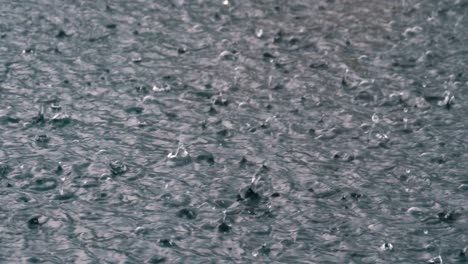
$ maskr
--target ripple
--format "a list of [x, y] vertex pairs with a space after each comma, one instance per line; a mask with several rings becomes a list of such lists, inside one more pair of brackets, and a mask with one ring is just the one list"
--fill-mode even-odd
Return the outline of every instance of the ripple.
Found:
[[37, 178], [33, 180], [33, 183], [28, 187], [31, 189], [37, 191], [42, 191], [40, 192], [48, 191], [56, 189], [58, 185], [58, 181], [56, 179], [49, 177], [40, 177], [42, 178]]

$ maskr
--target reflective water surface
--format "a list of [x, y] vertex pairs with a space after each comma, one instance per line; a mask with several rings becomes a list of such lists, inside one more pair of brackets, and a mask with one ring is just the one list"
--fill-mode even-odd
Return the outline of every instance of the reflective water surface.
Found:
[[47, 0], [0, 1], [0, 154], [1, 236], [0, 263], [464, 263], [468, 261], [467, 181], [467, 117], [468, 2], [463, 0], [415, 0], [381, 1], [347, 0], [306, 1], [252, 0], [175, 0], [95, 1]]

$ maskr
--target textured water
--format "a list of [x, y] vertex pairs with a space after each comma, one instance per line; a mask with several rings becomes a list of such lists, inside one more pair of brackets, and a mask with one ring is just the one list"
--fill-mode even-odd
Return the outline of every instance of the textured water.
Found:
[[417, 0], [383, 1], [345, 0], [312, 1], [236, 0], [81, 1], [42, 0], [14, 1], [0, 0], [0, 219], [0, 263], [429, 263], [464, 263], [468, 262], [467, 179], [467, 108], [468, 2], [463, 0]]

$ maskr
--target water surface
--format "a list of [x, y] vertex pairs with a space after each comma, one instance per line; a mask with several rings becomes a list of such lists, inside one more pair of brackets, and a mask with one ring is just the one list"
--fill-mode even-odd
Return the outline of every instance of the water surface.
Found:
[[341, 0], [313, 1], [236, 0], [158, 1], [64, 1], [55, 0], [2, 1], [0, 5], [0, 152], [1, 238], [0, 263], [442, 263], [465, 263], [468, 252], [466, 199], [468, 192], [466, 127], [468, 2], [461, 0], [426, 1], [418, 0], [387, 1]]

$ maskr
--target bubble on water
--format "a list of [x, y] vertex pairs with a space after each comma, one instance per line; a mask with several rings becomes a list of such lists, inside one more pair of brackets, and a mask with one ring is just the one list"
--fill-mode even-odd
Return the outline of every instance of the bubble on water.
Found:
[[229, 0], [223, 0], [222, 4], [223, 2], [223, 5], [227, 5], [226, 6], [230, 4]]
[[225, 60], [234, 60], [235, 58], [235, 54], [233, 52], [226, 50], [220, 53], [218, 57]]
[[147, 233], [147, 229], [146, 228], [141, 226], [137, 226], [134, 231], [134, 233], [138, 235], [138, 234], [142, 234]]
[[148, 95], [144, 97], [142, 101], [143, 101], [144, 104], [147, 104], [157, 102], [157, 99], [154, 97], [150, 95]]
[[139, 56], [135, 57], [134, 56], [131, 60], [133, 63], [138, 64], [142, 62], [142, 58]]
[[187, 50], [185, 47], [179, 47], [177, 51], [177, 52], [179, 55], [184, 54], [188, 51]]
[[413, 216], [417, 217], [422, 216], [424, 215], [424, 211], [420, 208], [416, 207], [411, 207], [407, 210], [407, 214], [408, 213]]
[[241, 102], [238, 104], [238, 108], [244, 109], [248, 108], [249, 104], [246, 102]]

